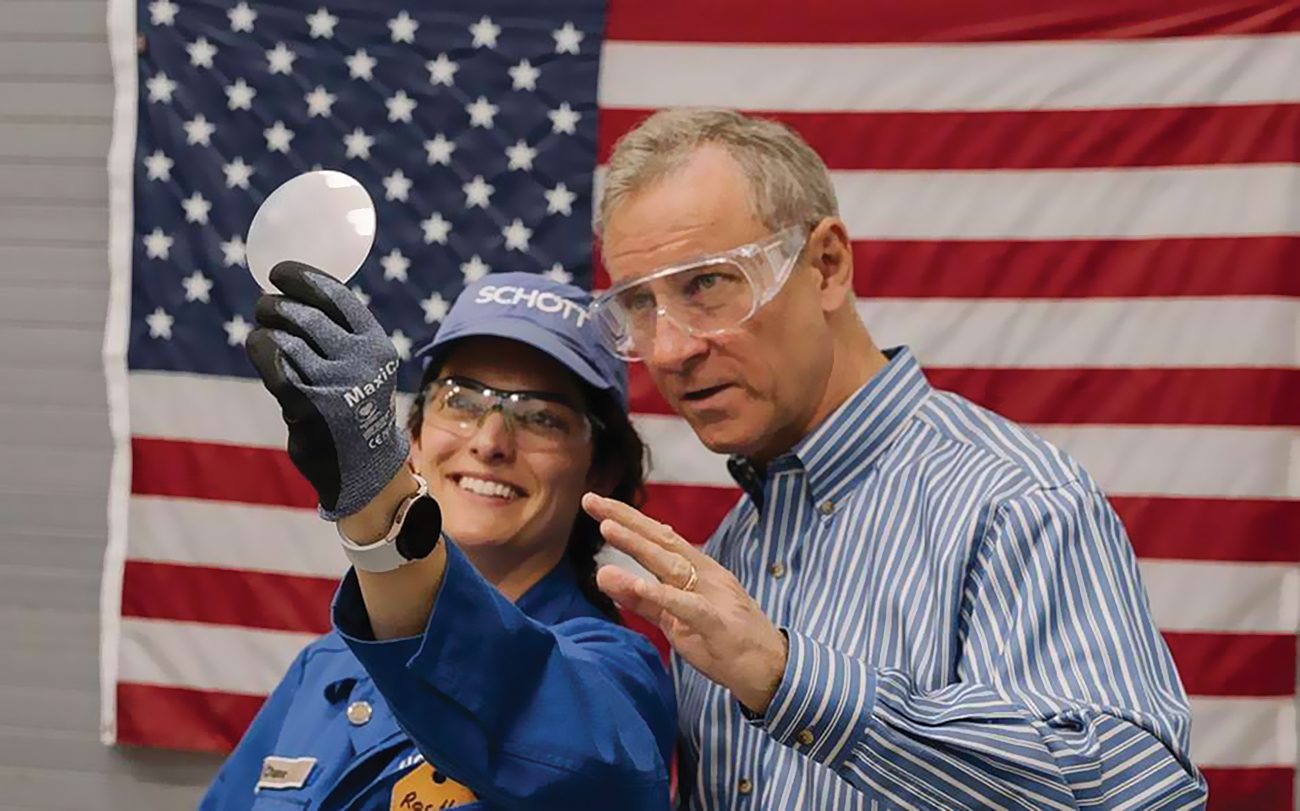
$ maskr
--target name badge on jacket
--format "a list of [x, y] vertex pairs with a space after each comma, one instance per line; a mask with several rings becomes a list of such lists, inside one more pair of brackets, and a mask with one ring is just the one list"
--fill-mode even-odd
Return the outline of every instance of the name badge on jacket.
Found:
[[269, 756], [264, 759], [256, 790], [269, 789], [290, 789], [303, 787], [317, 759], [312, 757], [289, 758], [274, 756]]
[[437, 772], [426, 761], [403, 777], [395, 784], [391, 798], [390, 811], [442, 811], [475, 802], [477, 798], [467, 787]]

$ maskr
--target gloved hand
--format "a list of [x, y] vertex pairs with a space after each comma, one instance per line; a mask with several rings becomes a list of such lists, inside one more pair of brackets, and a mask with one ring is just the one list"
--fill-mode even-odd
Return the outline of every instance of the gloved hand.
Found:
[[396, 419], [396, 374], [400, 363], [393, 344], [369, 310], [343, 284], [319, 270], [297, 262], [282, 262], [271, 271], [270, 280], [285, 295], [263, 294], [255, 305], [257, 326], [249, 335], [245, 347], [266, 388], [276, 397], [289, 430], [288, 451], [293, 462], [314, 487], [319, 497], [321, 518], [334, 521], [359, 511], [391, 481], [408, 458], [409, 441]]

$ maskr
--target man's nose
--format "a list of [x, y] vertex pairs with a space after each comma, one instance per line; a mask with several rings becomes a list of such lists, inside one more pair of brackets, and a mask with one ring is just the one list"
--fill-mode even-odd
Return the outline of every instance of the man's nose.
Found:
[[706, 353], [708, 348], [707, 341], [691, 334], [681, 327], [670, 317], [663, 315], [656, 320], [654, 336], [651, 351], [642, 359], [648, 364], [663, 372], [683, 372], [691, 360]]

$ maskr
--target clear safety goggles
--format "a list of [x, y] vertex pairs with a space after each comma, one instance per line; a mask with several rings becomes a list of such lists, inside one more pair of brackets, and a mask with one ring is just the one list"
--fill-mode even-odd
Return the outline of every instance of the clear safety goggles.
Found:
[[493, 389], [467, 377], [446, 377], [434, 381], [430, 386], [425, 402], [424, 419], [433, 426], [465, 438], [474, 436], [491, 413], [500, 412], [518, 447], [523, 449], [544, 450], [570, 449], [588, 442], [600, 425], [596, 418], [576, 408], [559, 395], [542, 392], [508, 391]]
[[790, 226], [761, 241], [656, 270], [650, 274], [619, 284], [599, 296], [592, 305], [592, 316], [601, 335], [615, 354], [626, 360], [639, 360], [652, 352], [661, 317], [691, 336], [715, 335], [743, 324], [781, 290], [802, 252], [809, 234], [805, 226]]

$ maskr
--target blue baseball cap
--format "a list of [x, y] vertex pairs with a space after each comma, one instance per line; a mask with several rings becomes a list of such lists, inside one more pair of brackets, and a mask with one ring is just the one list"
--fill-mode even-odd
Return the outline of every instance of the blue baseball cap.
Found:
[[472, 336], [502, 337], [529, 345], [549, 355], [596, 389], [609, 392], [625, 409], [628, 403], [626, 365], [608, 350], [600, 339], [590, 315], [591, 295], [579, 287], [562, 283], [536, 273], [511, 272], [488, 275], [466, 287], [457, 298], [432, 340], [418, 349], [415, 356], [424, 358], [425, 367], [442, 361], [452, 342]]

